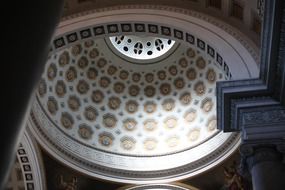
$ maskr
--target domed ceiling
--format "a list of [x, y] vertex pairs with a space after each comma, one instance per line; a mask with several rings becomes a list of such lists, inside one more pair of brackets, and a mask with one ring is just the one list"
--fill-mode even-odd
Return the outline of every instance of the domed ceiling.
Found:
[[[163, 15], [174, 27], [152, 23], [132, 22], [117, 23], [116, 19], [122, 20], [132, 18], [130, 9], [117, 13], [113, 11], [100, 13], [96, 11], [95, 18], [87, 14], [88, 22], [93, 23], [88, 25], [85, 16], [81, 20], [68, 21], [60, 26], [61, 34], [57, 34], [55, 39], [36, 93], [36, 100], [33, 105], [29, 125], [32, 132], [44, 148], [55, 157], [76, 170], [91, 176], [124, 183], [157, 183], [174, 181], [198, 174], [214, 166], [230, 155], [239, 145], [239, 134], [233, 133], [222, 133], [216, 129], [216, 83], [219, 81], [249, 77], [256, 75], [256, 65], [251, 54], [235, 39], [220, 31], [221, 35], [200, 26], [208, 23], [197, 21], [197, 26], [192, 22], [186, 23], [175, 28], [176, 23], [180, 24], [185, 21], [185, 15], [181, 13], [181, 23], [176, 22], [178, 17], [176, 12], [174, 21], [169, 11]], [[134, 10], [137, 20], [144, 19], [146, 14], [151, 14], [154, 21], [160, 21], [162, 16], [157, 17], [147, 10]], [[108, 19], [113, 19], [115, 23], [108, 23], [101, 17], [102, 23], [95, 23], [100, 21], [96, 14], [106, 14]], [[184, 31], [191, 27], [192, 34]]]
[[217, 133], [216, 126], [216, 110], [215, 89], [216, 81], [229, 79], [214, 61], [214, 60], [198, 51], [182, 44], [176, 49], [175, 56], [171, 56], [165, 61], [143, 66], [122, 60], [118, 57], [110, 55], [110, 51], [103, 38], [78, 43], [56, 53], [48, 60], [44, 74], [39, 86], [38, 95], [40, 102], [49, 118], [54, 122], [55, 126], [71, 138], [94, 148], [110, 152], [132, 155], [148, 155], [167, 154], [197, 146]]
[[215, 91], [216, 81], [227, 80], [228, 78], [213, 59], [194, 49], [181, 44], [173, 56], [169, 57], [166, 61], [143, 66], [122, 60], [118, 57], [110, 55], [110, 51], [103, 38], [78, 43], [69, 48], [57, 52], [47, 61], [46, 68], [38, 90], [38, 96], [44, 109], [57, 128], [63, 131], [67, 136], [84, 144], [101, 150], [130, 155], [148, 155], [167, 154], [197, 146], [217, 133], [216, 126], [216, 108]]

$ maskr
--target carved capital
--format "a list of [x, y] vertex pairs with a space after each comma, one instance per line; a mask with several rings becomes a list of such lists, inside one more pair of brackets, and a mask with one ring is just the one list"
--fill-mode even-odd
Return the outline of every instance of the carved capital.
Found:
[[254, 152], [253, 145], [243, 144], [240, 146], [240, 152], [242, 156], [243, 157], [247, 157], [253, 155]]
[[269, 162], [267, 161], [274, 162], [282, 162], [283, 154], [279, 150], [280, 148], [283, 152], [285, 150], [284, 145], [270, 145], [258, 146], [248, 145], [244, 144], [246, 145], [241, 145], [240, 151], [241, 153], [243, 162], [241, 163], [243, 164], [242, 167], [244, 171], [251, 171], [252, 168], [256, 165], [262, 162]]
[[276, 146], [278, 151], [284, 154], [285, 156], [285, 144], [280, 144]]
[[264, 0], [258, 0], [257, 3], [257, 7], [259, 16], [262, 18], [263, 18], [264, 12], [264, 4], [265, 4]]
[[240, 128], [242, 128], [242, 138], [243, 142], [252, 143], [256, 143], [258, 140], [261, 144], [265, 143], [271, 144], [270, 142], [280, 141], [284, 141], [285, 133], [285, 108], [279, 105], [264, 106], [247, 109], [240, 112], [241, 117]]
[[273, 124], [278, 123], [276, 124], [285, 122], [285, 109], [279, 108], [279, 109], [274, 107], [271, 109], [267, 109], [266, 112], [263, 110], [244, 113], [243, 120], [243, 124], [246, 125], [253, 125], [269, 123]]

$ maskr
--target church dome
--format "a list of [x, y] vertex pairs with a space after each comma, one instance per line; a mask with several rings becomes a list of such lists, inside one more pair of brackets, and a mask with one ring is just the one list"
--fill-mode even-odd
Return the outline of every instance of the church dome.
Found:
[[[137, 15], [138, 22], [129, 21], [127, 16], [130, 12], [122, 10], [95, 13], [68, 20], [60, 26], [50, 52], [36, 95], [36, 100], [33, 106], [30, 122], [33, 131], [40, 142], [53, 155], [75, 169], [88, 175], [118, 182], [138, 183], [153, 182], [166, 182], [193, 176], [213, 167], [226, 158], [239, 146], [239, 134], [233, 133], [222, 133], [217, 128], [216, 95], [216, 83], [220, 81], [243, 78], [248, 78], [258, 75], [254, 56], [234, 37], [229, 35], [222, 37], [216, 33], [217, 29], [209, 21], [201, 23], [211, 26], [213, 30], [205, 30], [196, 23], [201, 19], [190, 15], [185, 16], [188, 20], [184, 26], [176, 24], [175, 20], [185, 17], [183, 12], [175, 18], [169, 18], [169, 14], [164, 12], [152, 24], [146, 21], [143, 15], [150, 14], [148, 10], [141, 9]], [[102, 14], [112, 20], [112, 23], [97, 18], [98, 14]], [[159, 22], [161, 16], [170, 19], [168, 24]], [[185, 28], [192, 26], [190, 32]], [[119, 14], [122, 20], [118, 22]], [[243, 53], [238, 54], [236, 49]]]

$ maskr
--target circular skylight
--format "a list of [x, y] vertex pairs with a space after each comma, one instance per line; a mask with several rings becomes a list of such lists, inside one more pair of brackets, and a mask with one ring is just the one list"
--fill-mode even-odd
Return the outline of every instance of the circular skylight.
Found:
[[123, 35], [121, 36], [116, 36], [110, 37], [110, 40], [112, 44], [115, 48], [117, 50], [124, 55], [131, 58], [139, 60], [148, 60], [153, 59], [159, 57], [163, 55], [171, 49], [175, 43], [175, 41], [168, 39], [149, 36], [137, 36], [127, 35]]

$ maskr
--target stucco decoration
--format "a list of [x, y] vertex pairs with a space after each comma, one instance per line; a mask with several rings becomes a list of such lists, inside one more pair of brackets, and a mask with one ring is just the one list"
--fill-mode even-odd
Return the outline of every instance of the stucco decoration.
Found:
[[36, 142], [35, 141], [28, 130], [26, 130], [23, 135], [21, 140], [18, 146], [16, 154], [16, 160], [12, 169], [10, 175], [9, 179], [6, 185], [6, 189], [16, 190], [20, 190], [24, 189], [29, 190], [46, 190], [45, 176], [41, 154]]
[[[215, 87], [216, 82], [229, 79], [219, 64], [209, 56], [195, 49], [182, 44], [176, 50], [174, 54], [164, 61], [146, 65], [137, 65], [131, 62], [127, 62], [120, 58], [113, 55], [104, 39], [95, 39], [97, 40], [79, 42], [70, 47], [53, 54], [47, 62], [45, 71], [42, 77], [41, 81], [45, 86], [40, 85], [37, 94], [38, 100], [46, 115], [63, 134], [72, 139], [92, 148], [117, 154], [122, 154], [138, 156], [167, 154], [188, 149], [198, 145], [217, 134], [215, 118], [216, 118]], [[68, 77], [71, 68], [75, 71], [76, 79], [70, 81]], [[96, 101], [94, 97], [96, 93], [101, 94], [102, 100]], [[55, 78], [49, 78], [51, 66], [53, 67]], [[82, 49], [81, 53], [76, 54], [72, 51], [77, 48]], [[186, 60], [186, 65], [179, 64], [181, 60]], [[134, 80], [136, 74], [142, 77], [138, 80]], [[99, 62], [103, 60], [105, 64], [101, 66]], [[211, 131], [207, 126], [211, 122]], [[188, 73], [195, 72], [195, 77]], [[160, 77], [163, 72], [166, 77]], [[90, 78], [91, 70], [94, 74]], [[92, 44], [90, 47], [85, 44]], [[92, 55], [96, 51], [96, 56]], [[188, 52], [192, 52], [190, 57]]]

